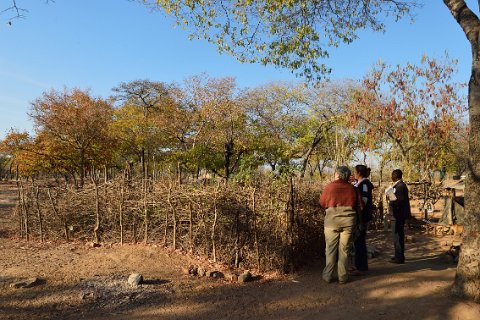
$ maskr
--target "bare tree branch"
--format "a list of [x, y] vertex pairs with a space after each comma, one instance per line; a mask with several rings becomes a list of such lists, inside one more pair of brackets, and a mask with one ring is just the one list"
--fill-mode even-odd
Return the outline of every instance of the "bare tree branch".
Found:
[[[25, 8], [20, 5], [20, 7], [17, 3], [17, 0], [9, 0], [11, 1], [11, 5], [3, 10], [0, 11], [0, 15], [3, 14], [9, 14], [13, 13], [14, 14], [7, 19], [7, 23], [8, 25], [12, 25], [12, 21], [16, 19], [22, 19], [26, 18], [26, 15], [29, 11]], [[46, 4], [56, 2], [53, 0], [44, 0]]]

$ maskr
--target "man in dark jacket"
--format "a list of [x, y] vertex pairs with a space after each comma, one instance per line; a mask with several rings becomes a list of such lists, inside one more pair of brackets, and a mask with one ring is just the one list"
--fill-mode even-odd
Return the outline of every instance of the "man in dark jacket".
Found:
[[336, 169], [334, 181], [325, 186], [320, 198], [320, 205], [326, 209], [326, 215], [324, 221], [324, 227], [326, 246], [326, 265], [323, 274], [323, 278], [327, 283], [332, 281], [335, 267], [337, 264], [337, 273], [339, 283], [346, 283], [348, 279], [347, 266], [348, 268], [348, 246], [352, 233], [352, 229], [356, 222], [356, 210], [357, 206], [363, 207], [359, 194], [353, 185], [348, 182], [351, 173], [348, 167], [340, 166]]
[[387, 195], [389, 198], [389, 210], [391, 222], [395, 254], [390, 261], [393, 263], [403, 264], [405, 262], [404, 249], [404, 240], [405, 236], [404, 231], [405, 221], [411, 217], [411, 212], [408, 192], [408, 188], [402, 179], [403, 174], [400, 169], [397, 169], [392, 172], [392, 180], [394, 183], [389, 193], [387, 188]]

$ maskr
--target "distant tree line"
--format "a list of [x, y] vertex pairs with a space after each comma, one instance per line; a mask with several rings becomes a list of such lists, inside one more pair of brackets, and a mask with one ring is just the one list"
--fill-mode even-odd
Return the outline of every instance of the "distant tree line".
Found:
[[376, 163], [381, 171], [385, 165], [398, 165], [405, 169], [410, 179], [427, 179], [437, 167], [455, 171], [462, 171], [467, 128], [464, 117], [466, 109], [460, 86], [452, 81], [455, 63], [447, 59], [440, 61], [424, 57], [421, 64], [391, 67], [379, 63], [362, 81], [323, 82], [315, 86], [287, 83], [273, 83], [252, 88], [239, 88], [233, 78], [212, 78], [205, 74], [188, 78], [181, 84], [141, 80], [118, 84], [109, 98], [93, 97], [89, 91], [78, 89], [51, 90], [32, 102], [30, 115], [34, 123], [34, 134], [12, 130], [1, 143], [2, 154], [0, 163], [2, 176], [36, 178], [47, 175], [66, 178], [81, 189], [87, 176], [96, 171], [104, 172], [105, 180], [126, 169], [129, 174], [147, 177], [174, 176], [178, 183], [214, 176], [221, 178], [225, 181], [246, 179], [259, 170], [279, 175], [283, 173], [295, 173], [301, 177], [324, 177], [325, 169], [342, 163], [371, 161]]

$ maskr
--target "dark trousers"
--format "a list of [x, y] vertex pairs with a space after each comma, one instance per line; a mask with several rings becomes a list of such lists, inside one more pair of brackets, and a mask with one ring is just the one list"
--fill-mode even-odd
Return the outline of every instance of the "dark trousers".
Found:
[[404, 231], [405, 221], [401, 220], [396, 220], [392, 221], [392, 226], [393, 240], [395, 252], [395, 259], [398, 261], [402, 261], [402, 263], [405, 259], [404, 252], [404, 241], [405, 235]]
[[366, 241], [367, 227], [366, 229], [366, 226], [359, 231], [358, 232], [354, 241], [355, 255], [354, 259], [355, 267], [357, 270], [362, 271], [368, 271], [368, 261]]

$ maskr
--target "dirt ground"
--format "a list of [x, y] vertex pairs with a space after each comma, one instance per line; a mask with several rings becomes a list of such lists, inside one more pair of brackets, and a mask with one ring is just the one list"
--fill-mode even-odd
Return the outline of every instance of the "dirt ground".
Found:
[[[286, 319], [387, 319], [391, 320], [420, 319], [438, 320], [443, 319], [480, 320], [480, 305], [450, 296], [450, 286], [455, 275], [455, 265], [445, 259], [443, 253], [448, 250], [453, 238], [448, 235], [440, 237], [424, 234], [420, 231], [407, 230], [407, 235], [414, 237], [414, 241], [406, 244], [406, 265], [389, 264], [388, 260], [392, 253], [389, 234], [382, 231], [370, 232], [368, 241], [382, 251], [379, 256], [370, 260], [370, 270], [367, 276], [354, 277], [347, 284], [325, 283], [321, 277], [323, 261], [316, 261], [295, 274], [284, 276], [262, 275], [255, 281], [244, 284], [233, 284], [221, 279], [201, 278], [182, 274], [181, 268], [193, 264], [205, 265], [207, 261], [199, 260], [153, 245], [126, 245], [106, 244], [97, 248], [91, 248], [82, 243], [44, 243], [20, 241], [13, 236], [11, 212], [16, 195], [14, 185], [0, 184], [0, 319]], [[17, 289], [10, 286], [13, 282], [32, 277], [42, 278], [41, 283], [33, 287]], [[132, 272], [142, 273], [146, 282], [138, 287], [131, 287], [125, 282]]]

